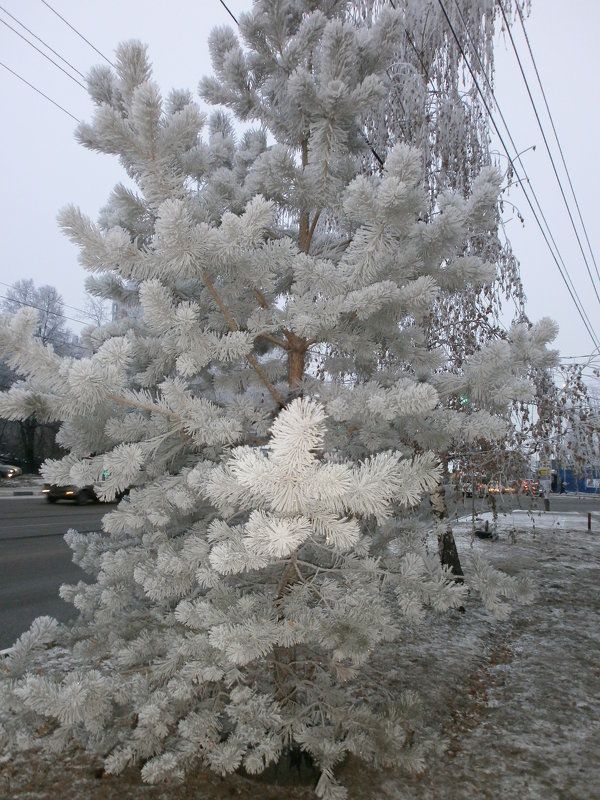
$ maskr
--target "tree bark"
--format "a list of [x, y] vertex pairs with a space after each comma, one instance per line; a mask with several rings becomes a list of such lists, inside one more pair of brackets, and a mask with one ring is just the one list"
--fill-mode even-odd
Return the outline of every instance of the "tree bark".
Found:
[[440, 483], [430, 494], [430, 501], [434, 517], [438, 519], [441, 524], [446, 519], [445, 531], [438, 533], [438, 551], [441, 564], [449, 567], [458, 582], [463, 582], [464, 578], [464, 573], [461, 566], [455, 541], [449, 519], [449, 515], [445, 497], [445, 487]]
[[306, 339], [297, 336], [290, 331], [285, 333], [289, 345], [288, 354], [288, 384], [291, 391], [295, 390], [304, 377], [306, 357], [308, 343]]

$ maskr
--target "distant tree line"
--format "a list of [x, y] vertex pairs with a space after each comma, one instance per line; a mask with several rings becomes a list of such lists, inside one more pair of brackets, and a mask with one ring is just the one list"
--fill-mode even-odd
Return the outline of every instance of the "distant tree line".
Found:
[[[32, 279], [23, 279], [15, 282], [5, 292], [0, 307], [2, 313], [14, 314], [24, 307], [34, 307], [38, 312], [38, 324], [37, 335], [44, 344], [50, 344], [58, 354], [80, 357], [88, 352], [86, 346], [76, 334], [71, 331], [67, 324], [63, 299], [54, 286], [46, 285], [36, 287]], [[46, 458], [63, 456], [65, 452], [56, 441], [59, 423], [39, 421], [32, 409], [32, 414], [24, 420], [14, 420], [0, 419], [0, 461], [17, 464], [27, 473], [35, 473]], [[0, 360], [0, 391], [5, 391], [19, 381], [18, 377], [6, 360]], [[90, 298], [86, 301], [85, 314], [96, 324], [102, 324], [105, 313], [101, 300]]]

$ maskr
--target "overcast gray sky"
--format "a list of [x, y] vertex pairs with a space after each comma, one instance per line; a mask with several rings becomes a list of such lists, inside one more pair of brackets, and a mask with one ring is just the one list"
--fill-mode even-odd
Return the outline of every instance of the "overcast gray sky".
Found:
[[[0, 294], [18, 278], [33, 278], [37, 285], [54, 284], [69, 306], [83, 307], [85, 273], [77, 262], [77, 251], [58, 230], [55, 219], [57, 211], [68, 203], [75, 203], [94, 219], [115, 183], [124, 177], [115, 159], [86, 151], [75, 142], [73, 120], [0, 66], [0, 96], [3, 112], [0, 140], [1, 159], [0, 230], [3, 251], [0, 260]], [[595, 206], [599, 182], [597, 131], [600, 121], [594, 77], [600, 72], [600, 55], [597, 36], [600, 6], [595, 0], [572, 0], [567, 14], [561, 0], [535, 0], [527, 29], [593, 248], [600, 238], [597, 232]], [[48, 0], [50, 5], [110, 59], [119, 41], [136, 37], [149, 45], [155, 76], [165, 94], [173, 87], [196, 89], [200, 77], [211, 72], [207, 44], [208, 33], [215, 25], [234, 24], [219, 0], [154, 2], [147, 0]], [[600, 307], [560, 196], [509, 42], [499, 41], [496, 51], [497, 64], [496, 79], [497, 97], [519, 151], [537, 145], [522, 158], [576, 288], [595, 330], [600, 336]], [[524, 228], [507, 205], [506, 230], [519, 259], [531, 319], [551, 316], [561, 325], [558, 343], [562, 356], [589, 354], [594, 347], [521, 193], [515, 186], [509, 197], [526, 219]], [[44, 59], [4, 25], [0, 24], [0, 60], [81, 120], [91, 118], [91, 106], [85, 91]], [[103, 60], [39, 0], [0, 0], [1, 5], [85, 74], [92, 65]], [[516, 39], [533, 89], [535, 80], [522, 35]], [[228, 0], [229, 9], [236, 15], [252, 6], [249, 0]], [[25, 34], [23, 30], [0, 9], [0, 17]], [[587, 255], [592, 275], [596, 277], [594, 263]], [[542, 111], [542, 101], [536, 91], [536, 102]], [[66, 314], [78, 315], [69, 307]]]

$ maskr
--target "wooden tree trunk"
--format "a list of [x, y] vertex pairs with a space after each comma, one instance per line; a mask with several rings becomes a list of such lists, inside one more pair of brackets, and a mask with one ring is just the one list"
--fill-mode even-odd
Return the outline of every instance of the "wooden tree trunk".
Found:
[[450, 567], [455, 578], [459, 582], [463, 582], [464, 576], [451, 526], [449, 520], [449, 515], [445, 495], [445, 487], [440, 483], [430, 494], [430, 500], [433, 515], [438, 519], [441, 524], [446, 519], [445, 529], [438, 534], [438, 551], [441, 564]]
[[[276, 697], [279, 701], [285, 703], [292, 700], [296, 688], [295, 684], [296, 680], [294, 669], [289, 666], [296, 660], [296, 646], [288, 647], [275, 646], [273, 654], [275, 659], [274, 672], [277, 686]], [[290, 331], [286, 331], [285, 335], [289, 345], [287, 353], [288, 365], [288, 384], [293, 396], [304, 376], [308, 343], [306, 339], [297, 336]], [[280, 602], [288, 588], [299, 579], [296, 551], [292, 552], [284, 567], [278, 586], [276, 602]]]
[[306, 340], [298, 337], [294, 334], [290, 332], [286, 334], [289, 343], [288, 358], [288, 383], [289, 387], [292, 392], [297, 389], [304, 376], [306, 359], [307, 345]]

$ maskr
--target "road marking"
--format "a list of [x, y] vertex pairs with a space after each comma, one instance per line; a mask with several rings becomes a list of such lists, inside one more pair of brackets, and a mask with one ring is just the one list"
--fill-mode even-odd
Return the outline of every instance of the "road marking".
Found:
[[0, 490], [0, 500], [8, 499], [11, 500], [18, 499], [16, 500], [21, 500], [25, 499], [30, 500], [37, 497], [41, 501], [45, 499], [45, 496], [40, 493], [34, 492], [29, 494], [19, 493], [18, 494], [12, 493], [8, 493], [4, 490]]

